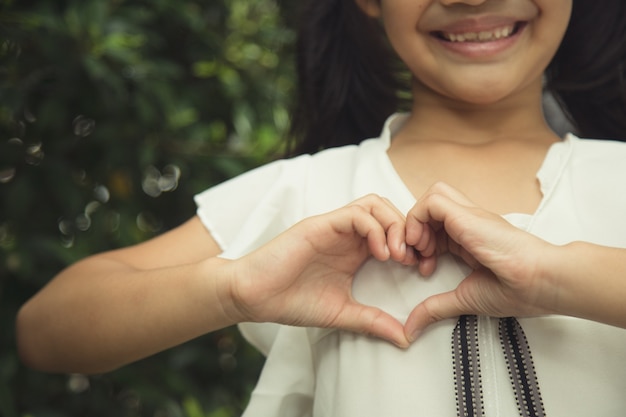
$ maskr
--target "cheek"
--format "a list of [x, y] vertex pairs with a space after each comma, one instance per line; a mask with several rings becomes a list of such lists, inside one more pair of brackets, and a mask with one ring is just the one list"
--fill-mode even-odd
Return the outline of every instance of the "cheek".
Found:
[[545, 40], [549, 45], [560, 44], [563, 37], [566, 31], [570, 21], [573, 4], [573, 0], [543, 0], [537, 2], [540, 10], [543, 15], [545, 22], [543, 26], [543, 36]]
[[398, 57], [412, 70], [417, 70], [416, 66], [422, 66], [424, 58], [429, 55], [429, 50], [427, 44], [429, 35], [419, 32], [413, 20], [405, 19], [401, 22], [400, 19], [394, 20], [389, 19], [383, 22], [385, 26], [385, 30], [390, 44]]
[[427, 6], [432, 0], [381, 0], [381, 19], [386, 33], [392, 44], [397, 43], [401, 38], [413, 37], [417, 35], [418, 31], [418, 25], [423, 16]]
[[537, 54], [543, 54], [546, 66], [547, 66], [560, 46], [569, 23], [570, 9], [565, 9], [564, 12], [552, 10], [550, 17], [547, 12], [545, 16], [551, 19], [546, 19], [546, 23], [536, 35], [536, 44], [541, 46], [537, 48]]

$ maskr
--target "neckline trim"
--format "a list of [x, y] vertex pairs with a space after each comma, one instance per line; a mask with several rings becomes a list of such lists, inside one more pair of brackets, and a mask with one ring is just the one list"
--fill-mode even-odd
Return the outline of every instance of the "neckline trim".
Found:
[[[574, 143], [580, 139], [571, 133], [567, 133], [562, 140], [551, 145], [548, 150], [540, 167], [537, 172], [536, 177], [540, 184], [540, 189], [542, 193], [542, 198], [534, 213], [509, 212], [501, 216], [518, 227], [528, 230], [532, 227], [533, 220], [543, 209], [550, 198], [555, 187], [559, 181], [570, 157]], [[396, 170], [387, 152], [390, 147], [394, 135], [400, 129], [409, 117], [409, 113], [397, 113], [390, 116], [385, 123], [378, 141], [382, 146], [381, 160], [386, 176], [384, 180], [398, 192], [404, 206], [409, 209], [416, 203], [417, 199], [413, 194]]]

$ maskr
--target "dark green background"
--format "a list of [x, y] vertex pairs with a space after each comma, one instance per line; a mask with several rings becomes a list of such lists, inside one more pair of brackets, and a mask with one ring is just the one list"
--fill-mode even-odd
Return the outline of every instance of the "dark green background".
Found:
[[217, 332], [106, 375], [90, 376], [47, 375], [25, 369], [19, 362], [15, 351], [14, 320], [18, 307], [66, 265], [89, 254], [139, 242], [175, 226], [194, 214], [193, 194], [274, 157], [281, 151], [293, 88], [292, 51], [295, 2], [267, 0], [77, 0], [0, 0], [0, 330], [0, 415], [5, 417], [82, 416], [238, 416], [259, 373], [262, 357], [242, 341], [235, 328]]

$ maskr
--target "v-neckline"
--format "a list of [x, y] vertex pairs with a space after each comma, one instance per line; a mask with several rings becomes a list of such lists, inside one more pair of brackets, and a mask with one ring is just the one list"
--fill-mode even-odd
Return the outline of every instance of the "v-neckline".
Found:
[[[572, 143], [577, 138], [571, 134], [567, 134], [564, 139], [551, 145], [548, 150], [536, 174], [536, 178], [539, 182], [542, 195], [541, 199], [534, 213], [509, 212], [501, 216], [516, 226], [526, 230], [530, 228], [533, 220], [542, 210], [549, 199], [552, 191], [558, 182], [571, 153]], [[394, 134], [400, 129], [408, 117], [408, 114], [395, 114], [388, 119], [379, 139], [383, 149], [380, 155], [382, 165], [384, 169], [385, 180], [399, 198], [398, 204], [402, 206], [400, 209], [406, 212], [418, 201], [396, 169], [388, 154]]]

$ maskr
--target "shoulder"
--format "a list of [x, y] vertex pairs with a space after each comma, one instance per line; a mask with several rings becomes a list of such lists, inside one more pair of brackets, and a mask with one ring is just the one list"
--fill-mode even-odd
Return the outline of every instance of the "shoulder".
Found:
[[194, 198], [197, 206], [197, 214], [222, 248], [226, 248], [249, 220], [254, 219], [255, 227], [271, 223], [277, 230], [288, 227], [305, 217], [335, 209], [353, 200], [351, 193], [357, 165], [361, 159], [364, 145], [351, 145], [325, 150], [312, 155], [304, 155], [288, 159], [277, 160], [247, 172], [197, 194]]
[[579, 138], [573, 135], [568, 135], [566, 141], [570, 146], [570, 152], [571, 168], [578, 170], [583, 170], [598, 177], [617, 176], [626, 179], [626, 142], [612, 140]]
[[609, 160], [618, 157], [623, 157], [626, 152], [626, 137], [624, 141], [587, 138], [581, 138], [569, 133], [566, 137], [566, 141], [570, 142], [576, 157], [595, 159], [596, 158]]
[[623, 219], [626, 208], [626, 195], [623, 191], [626, 186], [626, 143], [617, 141], [592, 139], [580, 139], [570, 134], [555, 150], [554, 156], [558, 161], [553, 183], [546, 188], [547, 198], [539, 216], [534, 221], [536, 232], [551, 241], [563, 243], [580, 240], [608, 246], [626, 247], [626, 224]]

